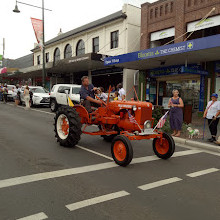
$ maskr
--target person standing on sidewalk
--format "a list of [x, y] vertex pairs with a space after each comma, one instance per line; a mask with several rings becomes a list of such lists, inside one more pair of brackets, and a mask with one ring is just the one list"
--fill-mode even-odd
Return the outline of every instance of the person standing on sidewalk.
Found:
[[26, 88], [24, 90], [24, 97], [26, 108], [26, 109], [30, 109], [30, 97], [29, 88], [27, 85]]
[[177, 90], [173, 90], [173, 97], [169, 99], [168, 107], [170, 107], [170, 126], [173, 131], [173, 132], [172, 136], [179, 137], [181, 134], [182, 125], [183, 121], [183, 111], [182, 109], [184, 106], [183, 100], [179, 97], [179, 91]]
[[3, 101], [3, 86], [4, 85], [0, 84], [0, 101]]
[[219, 124], [220, 110], [220, 102], [216, 100], [218, 99], [218, 94], [214, 93], [213, 93], [211, 97], [212, 100], [208, 102], [206, 109], [203, 116], [204, 118], [208, 119], [208, 123], [210, 132], [212, 137], [209, 139], [207, 139], [211, 142], [217, 141], [216, 140], [217, 130], [218, 122]]
[[6, 105], [7, 102], [8, 90], [7, 85], [6, 83], [5, 86], [3, 88], [3, 100]]
[[120, 82], [117, 86], [119, 96], [118, 94], [118, 100], [125, 100], [126, 96], [126, 93], [124, 89], [123, 88], [121, 83]]

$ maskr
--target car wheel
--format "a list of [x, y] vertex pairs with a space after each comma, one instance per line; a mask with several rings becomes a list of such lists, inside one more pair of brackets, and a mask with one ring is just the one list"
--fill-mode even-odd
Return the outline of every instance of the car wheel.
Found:
[[57, 102], [54, 100], [52, 100], [50, 106], [52, 112], [56, 112], [58, 107]]

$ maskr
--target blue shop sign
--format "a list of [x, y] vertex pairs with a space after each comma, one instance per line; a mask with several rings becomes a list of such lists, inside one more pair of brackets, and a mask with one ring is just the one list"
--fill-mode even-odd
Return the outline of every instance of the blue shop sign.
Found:
[[167, 45], [159, 47], [143, 50], [121, 55], [105, 58], [104, 63], [104, 65], [108, 66], [109, 65], [113, 65], [123, 63], [136, 61], [148, 59], [153, 58], [160, 57], [168, 55], [173, 55], [188, 52], [195, 51], [212, 48], [220, 46], [220, 35], [214, 35], [216, 36], [211, 36], [197, 39], [178, 43], [174, 44]]
[[208, 75], [208, 72], [201, 69], [201, 66], [192, 64], [186, 67], [181, 65], [171, 66], [162, 68], [158, 68], [151, 70], [150, 71], [150, 77], [157, 77], [171, 75], [175, 75], [188, 73], [192, 74], [203, 75]]

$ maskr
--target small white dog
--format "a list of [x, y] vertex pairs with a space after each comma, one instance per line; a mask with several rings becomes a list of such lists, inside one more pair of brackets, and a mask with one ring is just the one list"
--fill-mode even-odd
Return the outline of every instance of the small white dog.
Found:
[[191, 139], [195, 137], [195, 138], [199, 138], [200, 134], [200, 133], [198, 129], [193, 129], [190, 127], [187, 128], [187, 129], [189, 133], [189, 138]]

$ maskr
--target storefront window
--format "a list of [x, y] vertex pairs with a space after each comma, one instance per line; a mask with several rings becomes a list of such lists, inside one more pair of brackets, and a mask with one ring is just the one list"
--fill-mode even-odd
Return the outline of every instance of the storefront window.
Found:
[[192, 107], [195, 111], [199, 109], [199, 105], [200, 89], [200, 80], [198, 79], [194, 80], [190, 80], [178, 81], [166, 81], [166, 94], [169, 98], [170, 97], [172, 96], [172, 92], [175, 88], [176, 89], [179, 91], [181, 97], [186, 105], [192, 105]]
[[77, 43], [76, 52], [76, 56], [77, 56], [85, 54], [85, 45], [83, 40], [81, 40]]

